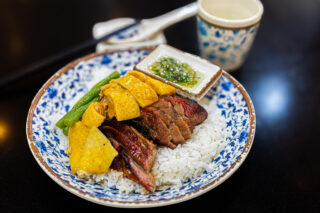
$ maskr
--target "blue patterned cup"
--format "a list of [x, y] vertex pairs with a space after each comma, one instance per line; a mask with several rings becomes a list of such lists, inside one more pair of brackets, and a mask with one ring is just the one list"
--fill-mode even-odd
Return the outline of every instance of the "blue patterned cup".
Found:
[[199, 8], [197, 20], [199, 46], [201, 57], [205, 58], [227, 71], [231, 71], [240, 68], [245, 60], [253, 42], [263, 13], [263, 4], [258, 0], [199, 0]]

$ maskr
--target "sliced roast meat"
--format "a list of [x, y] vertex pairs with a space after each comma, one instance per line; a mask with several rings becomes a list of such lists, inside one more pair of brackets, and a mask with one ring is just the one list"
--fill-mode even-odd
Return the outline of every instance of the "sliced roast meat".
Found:
[[[122, 169], [124, 177], [125, 177], [135, 182], [139, 183], [138, 179], [135, 176], [131, 170], [130, 166], [126, 163], [125, 158], [126, 157], [122, 157]], [[120, 153], [121, 157], [122, 156], [126, 153]], [[128, 158], [130, 157], [127, 154]]]
[[124, 152], [123, 155], [124, 160], [126, 168], [130, 171], [130, 175], [133, 175], [137, 182], [139, 182], [145, 189], [151, 193], [154, 192], [155, 188], [155, 184], [154, 177], [151, 175], [152, 174], [147, 172], [131, 158], [128, 154]]
[[108, 137], [110, 141], [119, 154], [112, 163], [112, 168], [119, 171], [123, 172], [124, 177], [128, 178], [142, 185], [147, 191], [152, 192], [155, 190], [155, 184], [154, 179], [150, 172], [151, 168], [156, 156], [156, 145], [151, 141], [144, 137], [134, 128], [124, 123], [119, 122], [114, 120], [110, 120], [105, 122], [101, 129]]
[[[187, 134], [185, 138], [186, 140], [190, 138], [191, 134], [193, 131], [194, 127], [191, 121], [188, 117], [186, 117], [183, 106], [175, 101], [174, 96], [163, 96], [162, 98], [167, 101], [171, 103], [173, 110], [178, 116], [177, 117], [176, 122], [183, 126], [186, 133]], [[186, 132], [186, 125], [189, 127], [188, 132]]]
[[[122, 156], [119, 154], [114, 158], [113, 162], [112, 160], [111, 168], [112, 168], [118, 171], [122, 171]], [[113, 138], [110, 137], [109, 139], [112, 145], [116, 150], [118, 153], [121, 153], [122, 151], [121, 145], [120, 145], [118, 141], [117, 141]]]
[[157, 102], [149, 106], [142, 109], [140, 118], [134, 120], [133, 123], [141, 130], [155, 141], [161, 144], [163, 144], [173, 149], [175, 148], [177, 144], [183, 143], [190, 138], [195, 125], [197, 125], [204, 121], [207, 117], [207, 113], [205, 109], [196, 102], [186, 98], [176, 95], [171, 96], [161, 96]]
[[113, 138], [109, 138], [110, 141], [112, 145], [116, 150], [119, 154], [120, 153], [122, 149], [120, 143], [116, 140]]
[[140, 119], [136, 119], [138, 120], [137, 122], [141, 127], [149, 132], [150, 137], [154, 140], [158, 141], [158, 142], [167, 146], [173, 149], [177, 146], [171, 142], [172, 137], [169, 130], [166, 125], [161, 118], [161, 114], [160, 112], [149, 107], [145, 107], [141, 112]]
[[[163, 97], [159, 97], [159, 100], [150, 107], [152, 108], [161, 111], [163, 115], [165, 115], [168, 117], [162, 117], [163, 121], [165, 118], [168, 122], [167, 127], [168, 125], [169, 129], [174, 130], [171, 133], [173, 141], [173, 142], [178, 143], [184, 142], [186, 140], [190, 138], [191, 134], [191, 132], [185, 121], [184, 121], [182, 116], [177, 113], [169, 100]], [[177, 126], [179, 130], [178, 132], [175, 127], [176, 126]], [[171, 128], [169, 127], [172, 126]]]
[[156, 149], [156, 145], [151, 141], [142, 136], [141, 134], [132, 127], [126, 124], [122, 123], [113, 120], [107, 122], [101, 127], [102, 131], [106, 133], [109, 137], [115, 139], [126, 152], [138, 163], [142, 166], [144, 170], [149, 171], [151, 168], [155, 159], [157, 150]]
[[185, 140], [180, 131], [178, 127], [175, 123], [171, 123], [169, 127], [170, 133], [172, 137], [172, 142], [176, 144], [178, 144], [184, 142]]
[[182, 108], [183, 106], [185, 116], [190, 119], [192, 125], [194, 126], [198, 125], [207, 119], [208, 115], [207, 111], [200, 105], [196, 102], [190, 99], [182, 97], [178, 95], [174, 95], [176, 96], [172, 96], [177, 106], [182, 105]]
[[[166, 137], [167, 137], [166, 140], [172, 142], [176, 144], [177, 143], [183, 142], [185, 140], [178, 127], [175, 123], [172, 117], [167, 113], [166, 113], [162, 110], [158, 109], [154, 107], [150, 107], [149, 109], [145, 109], [145, 111], [149, 110], [160, 120], [157, 122], [163, 122], [168, 130], [164, 130], [167, 132]], [[168, 141], [167, 143], [169, 143]]]

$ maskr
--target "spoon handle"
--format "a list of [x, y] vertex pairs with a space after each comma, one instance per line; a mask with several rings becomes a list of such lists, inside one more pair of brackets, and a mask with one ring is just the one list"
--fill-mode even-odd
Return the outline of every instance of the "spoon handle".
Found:
[[147, 20], [154, 25], [152, 26], [157, 26], [159, 29], [159, 31], [164, 29], [170, 26], [183, 20], [193, 16], [197, 13], [198, 8], [198, 4], [199, 3], [195, 2], [169, 12], [160, 16], [150, 19]]

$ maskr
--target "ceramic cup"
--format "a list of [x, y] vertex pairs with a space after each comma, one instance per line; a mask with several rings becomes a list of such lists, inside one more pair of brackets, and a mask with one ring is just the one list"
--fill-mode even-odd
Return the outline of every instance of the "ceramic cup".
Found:
[[258, 0], [198, 0], [199, 7], [197, 21], [199, 48], [201, 57], [205, 58], [224, 69], [224, 70], [231, 71], [238, 69], [244, 62], [254, 40], [263, 12], [263, 4]]

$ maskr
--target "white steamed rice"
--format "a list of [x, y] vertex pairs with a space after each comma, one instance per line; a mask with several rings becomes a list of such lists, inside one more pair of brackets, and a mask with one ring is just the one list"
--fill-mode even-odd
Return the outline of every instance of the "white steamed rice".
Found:
[[[195, 127], [191, 137], [185, 144], [176, 146], [178, 147], [173, 150], [166, 147], [159, 147], [156, 159], [153, 167], [151, 171], [155, 179], [156, 185], [158, 189], [170, 186], [173, 187], [179, 187], [186, 181], [197, 177], [202, 174], [205, 170], [209, 172], [213, 170], [216, 166], [213, 160], [226, 145], [227, 132], [226, 131], [226, 122], [219, 109], [215, 107], [215, 103], [211, 101], [210, 106], [205, 106], [208, 112], [208, 118], [201, 124]], [[126, 194], [134, 192], [141, 193], [146, 193], [146, 191], [141, 185], [123, 177], [122, 173], [111, 169], [106, 174], [96, 175], [90, 175], [90, 182], [98, 182], [107, 187], [117, 188], [122, 193], [126, 193]]]

